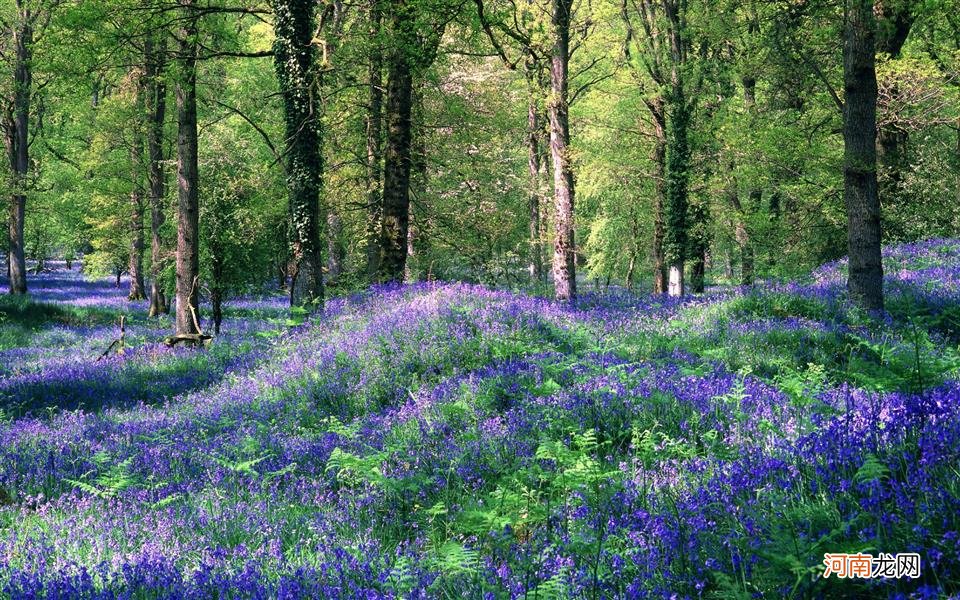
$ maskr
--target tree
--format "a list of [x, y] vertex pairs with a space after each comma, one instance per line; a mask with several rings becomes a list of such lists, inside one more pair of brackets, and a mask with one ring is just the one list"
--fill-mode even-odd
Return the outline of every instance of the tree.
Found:
[[873, 0], [846, 0], [845, 9], [843, 64], [845, 97], [844, 104], [844, 197], [848, 221], [847, 232], [849, 263], [848, 290], [852, 301], [865, 309], [882, 309], [884, 304], [883, 295], [883, 274], [881, 258], [881, 232], [880, 209], [877, 184], [877, 122], [876, 118], [877, 92], [875, 41], [876, 25]]
[[570, 144], [568, 92], [569, 88], [570, 36], [571, 13], [573, 6], [573, 0], [551, 0], [552, 45], [550, 70], [551, 92], [547, 105], [550, 127], [550, 148], [553, 167], [555, 232], [554, 239], [553, 274], [556, 298], [562, 300], [572, 300], [576, 295], [576, 251], [574, 235], [574, 203], [575, 193]]
[[[543, 224], [541, 216], [546, 200], [545, 182], [548, 166], [546, 137], [549, 123], [546, 115], [545, 100], [550, 87], [549, 74], [545, 64], [550, 52], [539, 38], [538, 26], [543, 17], [535, 11], [535, 2], [529, 1], [520, 5], [511, 2], [512, 13], [491, 22], [487, 16], [483, 0], [474, 0], [478, 10], [478, 16], [484, 31], [506, 68], [513, 72], [522, 61], [527, 103], [527, 121], [526, 136], [528, 203], [528, 274], [533, 282], [542, 281], [545, 277], [543, 249]], [[507, 52], [494, 33], [494, 28], [501, 31], [519, 47], [520, 59], [510, 60]]]
[[165, 81], [166, 57], [166, 32], [162, 31], [148, 34], [144, 42], [144, 76], [148, 165], [147, 169], [148, 191], [151, 222], [151, 274], [149, 316], [155, 316], [168, 313], [169, 309], [161, 279], [163, 259], [163, 243], [161, 232], [165, 219], [164, 202], [166, 191], [166, 177], [164, 165], [164, 127], [166, 116], [166, 100], [167, 90]]
[[319, 85], [313, 36], [315, 23], [314, 2], [310, 0], [274, 0], [275, 24], [274, 61], [283, 100], [286, 134], [286, 169], [289, 203], [291, 248], [290, 297], [292, 306], [306, 306], [323, 301], [323, 265], [320, 234], [323, 221], [320, 214], [319, 199], [323, 174], [320, 125], [316, 95]]
[[416, 47], [415, 10], [406, 0], [392, 0], [390, 7], [392, 47], [388, 59], [388, 77], [385, 112], [387, 129], [385, 154], [382, 221], [379, 269], [379, 280], [384, 281], [403, 281], [407, 249], [407, 238], [409, 222], [409, 205], [412, 135], [413, 53]]
[[178, 33], [176, 94], [177, 118], [177, 174], [178, 178], [176, 284], [176, 331], [178, 335], [199, 333], [199, 192], [197, 107], [196, 87], [198, 44], [198, 15], [192, 0], [179, 0], [182, 14], [182, 23]]
[[2, 125], [5, 146], [11, 173], [11, 193], [9, 203], [9, 239], [8, 252], [9, 290], [10, 294], [27, 294], [24, 231], [28, 180], [30, 169], [30, 115], [33, 86], [33, 70], [34, 28], [36, 20], [43, 15], [43, 11], [35, 11], [22, 0], [16, 0], [14, 13], [10, 23], [3, 23], [8, 42], [13, 79], [11, 92], [5, 103]]
[[440, 15], [438, 22], [432, 22], [429, 8], [407, 0], [392, 0], [389, 6], [389, 49], [387, 53], [387, 84], [385, 108], [386, 134], [378, 279], [383, 282], [402, 282], [406, 271], [407, 245], [410, 211], [410, 192], [413, 138], [413, 97], [414, 81], [433, 63], [447, 21]]
[[[656, 166], [654, 176], [663, 183], [657, 185], [654, 206], [654, 292], [667, 292], [672, 296], [681, 296], [685, 293], [684, 268], [687, 253], [688, 191], [691, 158], [689, 131], [699, 86], [688, 83], [691, 76], [689, 61], [690, 44], [688, 26], [688, 3], [683, 0], [642, 0], [635, 5], [641, 34], [636, 36], [639, 47], [638, 57], [643, 73], [638, 76], [642, 87], [648, 77], [652, 87], [644, 101], [653, 121], [655, 141], [651, 157]], [[630, 48], [635, 36], [630, 13], [623, 4], [622, 16], [627, 28], [626, 51], [628, 60], [631, 56]]]
[[128, 271], [130, 275], [129, 301], [145, 299], [143, 268], [144, 236], [144, 198], [143, 153], [144, 149], [143, 120], [145, 97], [145, 74], [139, 71], [131, 74], [133, 88], [134, 118], [130, 131], [131, 190], [130, 195], [130, 243]]

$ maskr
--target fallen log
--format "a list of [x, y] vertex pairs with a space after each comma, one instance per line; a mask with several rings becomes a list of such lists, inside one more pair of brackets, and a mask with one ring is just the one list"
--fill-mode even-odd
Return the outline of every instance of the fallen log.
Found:
[[107, 357], [111, 350], [117, 345], [117, 354], [123, 354], [125, 350], [125, 316], [121, 314], [119, 323], [120, 329], [120, 334], [118, 338], [113, 340], [104, 352], [97, 358], [97, 362]]
[[163, 343], [169, 347], [173, 347], [182, 342], [191, 345], [202, 345], [205, 347], [211, 343], [213, 336], [201, 333], [196, 334], [177, 334], [165, 337]]

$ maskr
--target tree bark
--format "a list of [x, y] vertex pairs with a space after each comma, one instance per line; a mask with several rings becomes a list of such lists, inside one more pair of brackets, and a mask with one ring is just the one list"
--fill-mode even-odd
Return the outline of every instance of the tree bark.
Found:
[[163, 158], [164, 136], [164, 127], [166, 115], [166, 98], [167, 90], [164, 77], [166, 62], [166, 38], [163, 32], [155, 37], [151, 35], [145, 41], [145, 74], [147, 119], [148, 183], [149, 202], [151, 218], [151, 282], [149, 316], [152, 317], [169, 312], [166, 296], [160, 279], [163, 265], [163, 243], [161, 235], [161, 229], [165, 221], [164, 203], [166, 191], [166, 184]]
[[130, 148], [131, 168], [131, 182], [132, 186], [130, 196], [131, 222], [130, 220], [131, 238], [128, 269], [130, 276], [130, 286], [128, 297], [130, 301], [145, 299], [143, 267], [143, 256], [145, 244], [144, 235], [143, 147], [143, 121], [145, 97], [145, 73], [136, 73], [135, 100], [136, 114], [133, 125], [130, 130], [132, 139]]
[[366, 265], [368, 278], [372, 280], [376, 277], [379, 265], [382, 218], [382, 119], [383, 104], [382, 59], [382, 45], [378, 43], [382, 24], [382, 12], [378, 0], [371, 0], [369, 17], [370, 21], [370, 36], [373, 41], [369, 57], [368, 111], [366, 121], [366, 202], [368, 207]]
[[274, 44], [275, 66], [284, 102], [284, 114], [287, 142], [287, 181], [289, 201], [291, 247], [290, 298], [292, 306], [320, 305], [323, 300], [323, 263], [321, 245], [323, 221], [321, 215], [319, 199], [323, 176], [322, 137], [318, 112], [320, 107], [313, 93], [319, 84], [313, 41], [316, 3], [310, 0], [273, 0], [276, 38]]
[[413, 37], [410, 9], [403, 0], [394, 2], [392, 18], [396, 44], [389, 61], [386, 109], [387, 138], [385, 151], [381, 251], [379, 270], [379, 279], [383, 282], [402, 282], [405, 274], [409, 217], [409, 197], [411, 162], [413, 72], [407, 45]]
[[33, 36], [32, 19], [29, 12], [17, 1], [18, 24], [13, 28], [14, 70], [12, 113], [6, 119], [6, 139], [9, 161], [13, 178], [13, 192], [10, 199], [9, 214], [9, 293], [14, 294], [27, 294], [24, 229], [26, 208], [25, 188], [28, 184], [29, 166], [29, 119], [32, 90], [32, 56]]
[[195, 321], [199, 320], [199, 243], [198, 144], [196, 82], [197, 38], [197, 16], [192, 8], [193, 0], [180, 0], [181, 6], [185, 7], [182, 27], [179, 33], [178, 63], [180, 71], [177, 78], [176, 95], [178, 130], [177, 143], [178, 200], [177, 252], [176, 261], [176, 334], [194, 334], [199, 332]]
[[876, 123], [877, 86], [875, 67], [875, 45], [876, 25], [872, 0], [846, 0], [844, 39], [844, 85], [845, 89], [844, 118], [844, 194], [848, 220], [848, 242], [849, 264], [848, 290], [851, 300], [863, 309], [883, 309], [880, 207], [877, 188]]
[[569, 300], [576, 297], [576, 278], [574, 220], [575, 191], [569, 144], [570, 140], [568, 103], [569, 67], [569, 41], [572, 0], [552, 0], [551, 6], [552, 36], [551, 63], [551, 92], [548, 104], [550, 127], [550, 144], [554, 176], [555, 229], [553, 265], [553, 273], [556, 299]]

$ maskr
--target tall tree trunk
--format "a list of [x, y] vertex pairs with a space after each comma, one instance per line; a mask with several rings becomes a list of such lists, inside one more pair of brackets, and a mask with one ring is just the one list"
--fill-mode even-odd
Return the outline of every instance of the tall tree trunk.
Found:
[[313, 43], [316, 3], [311, 0], [274, 0], [276, 39], [274, 43], [275, 66], [284, 102], [284, 115], [287, 140], [287, 181], [289, 201], [291, 249], [290, 290], [291, 306], [302, 306], [323, 303], [323, 265], [321, 245], [323, 221], [321, 215], [319, 199], [323, 175], [323, 164], [321, 146], [322, 138], [318, 116], [319, 104], [314, 97], [319, 75], [316, 70], [316, 53]]
[[552, 0], [551, 92], [548, 104], [550, 127], [550, 144], [554, 174], [555, 229], [553, 266], [555, 293], [558, 300], [570, 300], [576, 296], [576, 278], [574, 220], [574, 209], [575, 191], [569, 144], [570, 140], [569, 131], [568, 96], [569, 41], [572, 0]]
[[529, 198], [528, 202], [529, 222], [529, 261], [528, 270], [531, 280], [535, 282], [542, 281], [544, 276], [543, 253], [541, 245], [541, 205], [543, 201], [543, 189], [541, 173], [541, 145], [544, 129], [544, 119], [541, 113], [541, 99], [544, 91], [540, 85], [539, 72], [540, 66], [535, 57], [529, 56], [526, 63], [526, 74], [528, 90], [528, 113], [527, 136]]
[[176, 260], [176, 334], [199, 334], [196, 321], [199, 321], [199, 244], [198, 141], [196, 89], [197, 30], [197, 15], [193, 6], [193, 0], [179, 0], [184, 11], [178, 51], [179, 69], [176, 88], [177, 119], [178, 125], [177, 148], [178, 197], [177, 255]]
[[166, 185], [163, 156], [167, 90], [164, 77], [166, 62], [166, 38], [163, 32], [156, 36], [148, 36], [145, 42], [145, 70], [147, 129], [149, 203], [151, 218], [151, 282], [149, 316], [152, 317], [169, 312], [166, 296], [160, 279], [163, 265], [163, 242], [161, 236], [161, 229], [165, 221], [164, 203], [166, 191]]
[[143, 267], [143, 254], [145, 245], [144, 234], [143, 145], [143, 122], [145, 95], [145, 73], [137, 73], [135, 87], [136, 121], [131, 129], [131, 180], [132, 186], [130, 196], [131, 219], [130, 223], [131, 239], [128, 270], [130, 275], [129, 301], [145, 299]]
[[393, 7], [393, 29], [396, 41], [389, 60], [386, 108], [387, 136], [385, 153], [381, 250], [379, 277], [380, 281], [402, 281], [405, 273], [409, 219], [409, 203], [411, 160], [413, 74], [409, 54], [411, 50], [406, 47], [412, 37], [412, 23], [410, 9], [403, 0], [396, 0]]
[[14, 190], [10, 200], [9, 225], [9, 290], [11, 294], [27, 294], [24, 229], [26, 206], [25, 189], [28, 183], [29, 167], [29, 118], [32, 88], [32, 56], [33, 32], [30, 12], [17, 2], [19, 24], [13, 30], [13, 43], [15, 54], [12, 114], [7, 120], [7, 146], [13, 181]]
[[665, 223], [664, 216], [664, 208], [666, 204], [666, 115], [663, 96], [657, 96], [647, 103], [651, 115], [654, 128], [654, 144], [652, 150], [651, 159], [654, 167], [653, 228], [653, 247], [652, 251], [654, 280], [653, 285], [653, 293], [658, 294], [667, 293], [668, 281], [667, 268], [664, 253]]
[[379, 267], [382, 215], [382, 112], [383, 108], [382, 55], [382, 45], [378, 43], [381, 34], [382, 14], [379, 0], [371, 0], [369, 17], [370, 21], [370, 36], [373, 41], [369, 56], [368, 111], [366, 121], [366, 202], [368, 207], [366, 261], [367, 275], [371, 280], [375, 278]]
[[876, 123], [877, 86], [875, 67], [875, 37], [876, 25], [872, 0], [846, 0], [844, 40], [844, 194], [848, 220], [848, 241], [849, 263], [848, 291], [852, 301], [865, 309], [883, 309], [880, 207], [877, 188]]
[[688, 239], [688, 189], [690, 162], [690, 154], [688, 138], [689, 112], [682, 85], [674, 85], [669, 102], [670, 111], [668, 115], [666, 205], [665, 257], [669, 268], [668, 292], [670, 296], [678, 297], [685, 295], [684, 269]]

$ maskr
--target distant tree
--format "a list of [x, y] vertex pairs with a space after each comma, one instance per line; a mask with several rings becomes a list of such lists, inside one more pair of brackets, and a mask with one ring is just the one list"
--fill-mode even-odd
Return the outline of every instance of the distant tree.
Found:
[[[545, 103], [550, 86], [550, 77], [547, 65], [550, 52], [549, 43], [539, 31], [544, 15], [533, 2], [522, 5], [511, 3], [511, 10], [505, 15], [488, 15], [483, 0], [474, 0], [482, 26], [505, 66], [510, 70], [516, 70], [522, 62], [527, 106], [527, 127], [525, 136], [527, 160], [528, 208], [528, 271], [531, 281], [540, 282], [545, 278], [543, 248], [543, 226], [541, 215], [546, 203], [549, 185], [546, 181], [549, 162], [548, 122]], [[503, 37], [514, 45], [519, 58], [512, 59], [500, 39], [496, 35], [495, 30], [506, 32]]]

